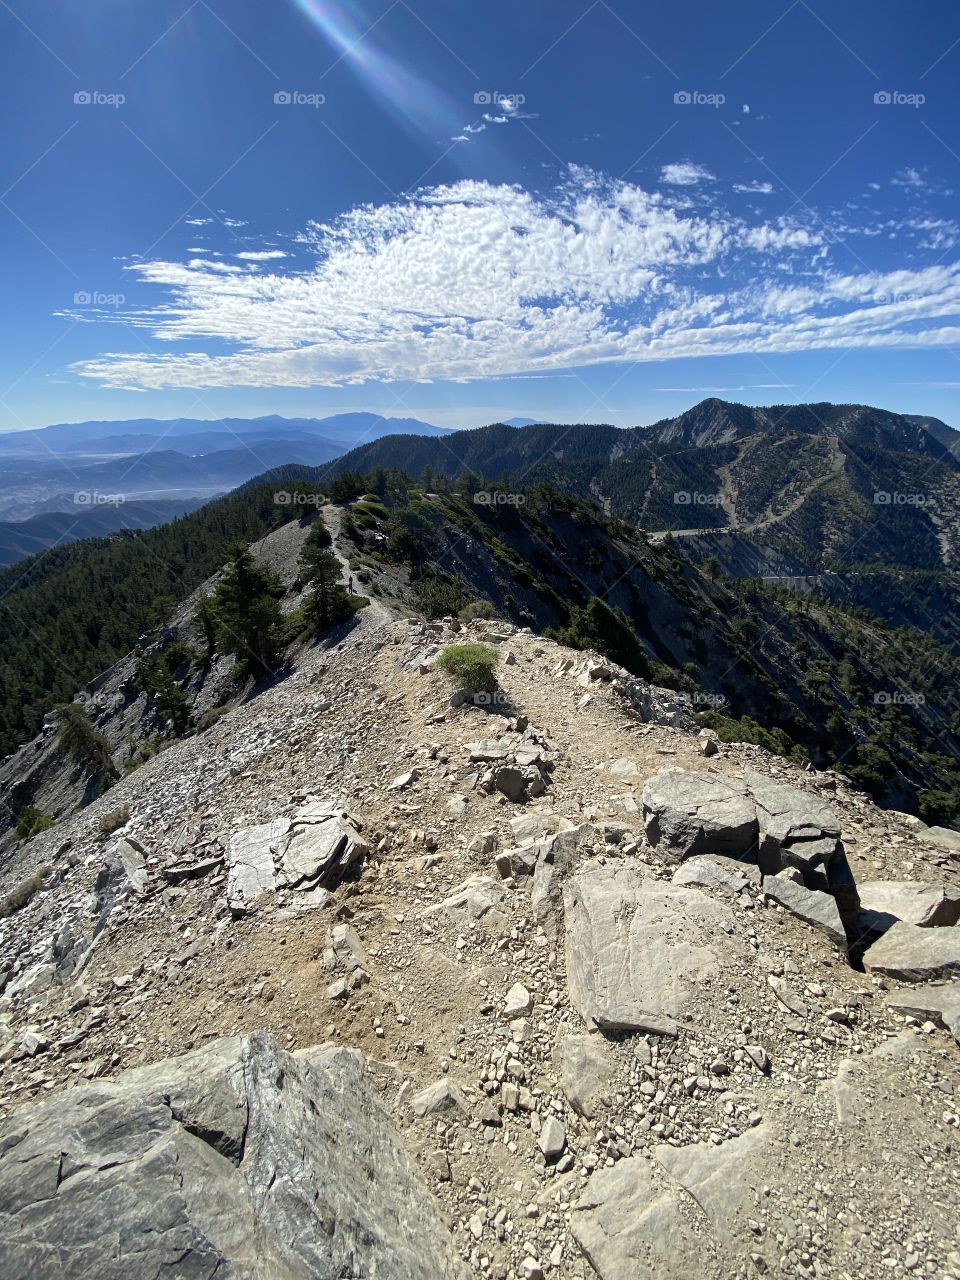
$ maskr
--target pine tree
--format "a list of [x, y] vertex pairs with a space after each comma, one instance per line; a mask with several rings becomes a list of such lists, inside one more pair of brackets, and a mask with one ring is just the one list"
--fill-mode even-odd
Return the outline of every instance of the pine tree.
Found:
[[313, 585], [313, 591], [305, 602], [304, 610], [313, 628], [318, 634], [350, 616], [353, 610], [350, 598], [341, 580], [341, 568], [339, 560], [328, 548], [331, 538], [322, 522], [317, 522], [305, 541], [300, 559], [301, 575], [304, 581]]
[[216, 638], [218, 651], [235, 654], [241, 669], [258, 676], [271, 672], [276, 660], [281, 616], [279, 601], [283, 588], [278, 576], [268, 567], [257, 564], [246, 547], [239, 545], [232, 550], [225, 574], [217, 585], [214, 595], [213, 612], [216, 623]]

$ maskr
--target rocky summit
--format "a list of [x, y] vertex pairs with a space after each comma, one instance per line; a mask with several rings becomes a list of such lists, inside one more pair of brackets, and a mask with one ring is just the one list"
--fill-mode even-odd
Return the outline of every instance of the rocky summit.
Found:
[[[0, 1272], [11, 1280], [155, 1280], [156, 1276], [305, 1280], [320, 1277], [663, 1280], [768, 1276], [820, 1280], [876, 1280], [876, 1276], [960, 1277], [960, 850], [950, 834], [871, 803], [844, 778], [699, 731], [689, 697], [643, 682], [613, 662], [497, 621], [417, 621], [375, 603], [323, 645], [303, 645], [284, 678], [165, 748], [84, 808], [4, 854], [0, 927]], [[440, 669], [445, 645], [477, 642], [499, 653], [497, 694], [470, 696]]]

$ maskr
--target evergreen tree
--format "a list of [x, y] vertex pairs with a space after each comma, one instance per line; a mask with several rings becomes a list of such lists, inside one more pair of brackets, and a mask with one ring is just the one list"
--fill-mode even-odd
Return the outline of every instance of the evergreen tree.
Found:
[[245, 546], [237, 545], [232, 550], [225, 574], [217, 585], [212, 608], [216, 624], [217, 649], [221, 652], [234, 654], [242, 670], [258, 676], [271, 672], [276, 660], [281, 616], [279, 600], [283, 593], [283, 587], [277, 575], [270, 568], [258, 564]]
[[113, 778], [119, 777], [119, 773], [112, 761], [107, 741], [101, 733], [95, 729], [83, 707], [79, 703], [73, 702], [57, 708], [55, 713], [59, 729], [58, 740], [60, 746], [74, 761], [99, 770], [105, 770]]
[[341, 580], [341, 565], [335, 554], [328, 549], [331, 541], [329, 533], [322, 522], [317, 522], [311, 530], [304, 544], [300, 559], [301, 575], [305, 582], [313, 585], [313, 591], [305, 601], [304, 611], [314, 631], [319, 634], [349, 617], [354, 610], [349, 596]]

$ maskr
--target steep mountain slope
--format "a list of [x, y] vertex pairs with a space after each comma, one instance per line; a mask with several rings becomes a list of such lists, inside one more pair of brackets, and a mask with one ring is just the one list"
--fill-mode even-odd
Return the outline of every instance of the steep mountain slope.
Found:
[[344, 456], [331, 469], [333, 473], [400, 467], [417, 476], [423, 467], [451, 478], [470, 470], [491, 479], [510, 478], [513, 485], [546, 481], [578, 497], [594, 496], [608, 511], [649, 531], [731, 529], [756, 544], [802, 560], [810, 571], [847, 569], [876, 562], [928, 569], [952, 568], [958, 564], [957, 525], [960, 518], [960, 461], [922, 421], [868, 407], [821, 404], [756, 408], [710, 399], [678, 417], [644, 428], [534, 426], [519, 432], [499, 426], [454, 435], [441, 442], [398, 438], [374, 442]]
[[[77, 816], [26, 843], [0, 865], [10, 915], [0, 915], [0, 1213], [12, 1274], [54, 1278], [66, 1257], [79, 1280], [101, 1276], [107, 1238], [124, 1267], [259, 1269], [263, 1275], [365, 1274], [433, 1280], [440, 1275], [680, 1280], [762, 1274], [871, 1280], [880, 1272], [957, 1276], [956, 1100], [960, 1070], [955, 972], [960, 861], [946, 839], [897, 814], [878, 811], [837, 776], [772, 757], [760, 748], [697, 737], [685, 702], [597, 659], [504, 623], [392, 621], [365, 609], [347, 635], [298, 651], [289, 676], [158, 755]], [[436, 659], [445, 644], [483, 642], [499, 653], [497, 699], [455, 699]], [[940, 959], [903, 981], [902, 940]], [[524, 777], [526, 797], [506, 798], [515, 773]], [[869, 941], [860, 972], [847, 956]]]
[[[752, 581], [732, 582], [680, 555], [672, 541], [657, 542], [546, 485], [507, 494], [463, 478], [457, 491], [428, 492], [397, 473], [387, 478], [376, 500], [349, 501], [349, 477], [329, 487], [348, 486], [340, 509], [327, 507], [358, 582], [371, 581], [381, 599], [439, 616], [483, 600], [505, 618], [610, 654], [639, 674], [697, 695], [697, 710], [728, 739], [746, 738], [820, 765], [837, 765], [887, 804], [920, 811], [932, 821], [951, 821], [960, 814], [960, 664], [956, 652], [921, 630], [891, 628], [842, 598], [833, 604]], [[115, 720], [115, 709], [142, 706], [130, 681], [138, 635], [159, 621], [162, 595], [139, 582], [113, 583], [113, 573], [131, 576], [152, 542], [141, 534], [105, 549], [96, 545], [65, 558], [61, 573], [40, 563], [0, 604], [10, 640], [2, 708], [11, 746], [22, 729], [34, 728], [54, 701], [72, 697], [85, 683], [75, 675], [100, 654], [125, 655], [109, 697], [89, 699], [97, 727], [113, 747], [130, 732], [125, 715]], [[276, 506], [270, 487], [253, 488], [224, 504], [219, 515], [252, 521], [262, 530], [284, 526], [303, 539], [304, 521], [285, 522], [291, 510], [312, 510], [294, 499], [317, 496], [308, 478], [285, 481], [291, 502]], [[51, 813], [36, 753], [53, 745], [48, 736], [5, 763], [2, 780], [18, 789], [6, 795], [8, 826], [25, 803]], [[157, 530], [157, 547], [175, 546], [195, 585], [212, 571], [225, 542], [211, 537], [209, 524], [183, 522], [183, 545]], [[53, 669], [36, 663], [37, 639], [51, 652], [71, 633], [71, 662]], [[113, 604], [107, 621], [91, 583], [103, 580]], [[47, 616], [55, 597], [60, 611]], [[191, 698], [201, 690], [184, 684]]]
[[209, 504], [167, 525], [53, 548], [0, 571], [0, 644], [5, 658], [0, 668], [0, 752], [7, 753], [36, 733], [44, 716], [55, 704], [71, 699], [79, 689], [133, 649], [140, 634], [164, 624], [176, 605], [223, 564], [228, 546], [237, 539], [249, 543], [290, 518], [288, 510], [275, 504], [273, 487], [251, 487], [244, 492]]
[[200, 506], [202, 499], [188, 499], [180, 501], [110, 502], [85, 509], [71, 502], [71, 509], [50, 512], [20, 521], [0, 523], [0, 566], [10, 565], [52, 546], [102, 536], [122, 530], [147, 529], [186, 514]]

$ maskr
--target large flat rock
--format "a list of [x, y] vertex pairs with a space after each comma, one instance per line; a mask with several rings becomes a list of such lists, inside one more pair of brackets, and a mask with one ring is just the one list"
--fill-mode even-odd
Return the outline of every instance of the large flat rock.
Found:
[[68, 1091], [44, 1102], [23, 1107], [0, 1127], [0, 1227], [4, 1280], [150, 1280], [160, 1276], [246, 1280], [330, 1280], [345, 1276], [418, 1277], [465, 1276], [452, 1242], [377, 1096], [357, 1051], [326, 1045], [294, 1055], [282, 1051], [271, 1037], [257, 1032], [248, 1037], [219, 1040], [191, 1054]]
[[863, 958], [864, 966], [869, 971], [908, 981], [922, 981], [960, 974], [960, 927], [929, 928], [898, 921], [876, 942], [865, 951]]
[[861, 908], [876, 918], [876, 927], [887, 928], [898, 920], [919, 926], [932, 927], [955, 925], [960, 918], [960, 893], [949, 891], [945, 886], [914, 881], [866, 881], [858, 885]]
[[754, 802], [744, 787], [716, 774], [672, 768], [662, 771], [647, 781], [642, 792], [647, 840], [669, 859], [680, 860], [699, 854], [713, 853], [748, 854], [756, 845], [758, 827]]
[[294, 907], [297, 893], [335, 887], [366, 854], [367, 850], [356, 823], [346, 811], [329, 802], [313, 799], [290, 817], [238, 830], [228, 840], [225, 852], [228, 906], [235, 915], [247, 914], [255, 910], [279, 891], [292, 891]]
[[[652, 1158], [633, 1156], [595, 1174], [574, 1210], [571, 1225], [575, 1239], [601, 1280], [676, 1280], [741, 1274], [738, 1264], [752, 1239], [747, 1221], [764, 1180], [765, 1158], [771, 1146], [771, 1126], [763, 1125], [717, 1147], [700, 1144], [683, 1148], [658, 1146]], [[689, 1212], [689, 1199], [698, 1206], [694, 1215]]]
[[951, 1031], [960, 1043], [960, 979], [942, 985], [922, 984], [908, 988], [886, 992], [885, 999], [888, 1008], [898, 1013], [925, 1021], [931, 1021]]
[[288, 820], [280, 819], [271, 822], [241, 829], [231, 835], [226, 845], [225, 860], [227, 871], [226, 893], [228, 905], [234, 914], [246, 914], [255, 910], [276, 888], [275, 858], [277, 849], [284, 839], [289, 828]]
[[590, 864], [563, 887], [567, 976], [571, 1000], [585, 1022], [603, 1029], [620, 1029], [672, 1033], [699, 985], [719, 972], [720, 962], [715, 946], [720, 930], [733, 924], [731, 908], [698, 890], [648, 880], [632, 869]]

